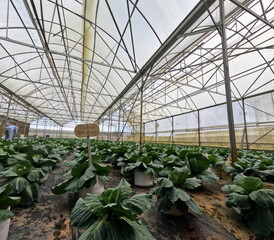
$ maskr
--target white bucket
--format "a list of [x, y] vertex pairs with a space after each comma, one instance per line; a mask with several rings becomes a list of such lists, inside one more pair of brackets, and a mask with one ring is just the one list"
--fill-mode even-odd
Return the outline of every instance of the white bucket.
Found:
[[96, 179], [97, 181], [95, 185], [93, 185], [88, 188], [84, 187], [83, 189], [79, 191], [79, 197], [84, 198], [86, 197], [87, 193], [95, 194], [94, 193], [100, 194], [105, 190], [104, 185], [104, 180], [103, 180], [100, 178], [96, 177]]
[[6, 240], [8, 236], [10, 223], [10, 219], [7, 219], [7, 220], [0, 222], [0, 240]]
[[137, 186], [144, 187], [148, 187], [153, 186], [154, 182], [154, 180], [153, 176], [149, 174], [145, 174], [141, 172], [140, 172], [137, 170], [135, 170], [134, 173], [134, 184]]

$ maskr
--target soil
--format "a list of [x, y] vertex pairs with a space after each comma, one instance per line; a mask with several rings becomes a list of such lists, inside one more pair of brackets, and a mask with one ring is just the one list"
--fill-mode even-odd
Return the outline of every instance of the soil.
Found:
[[[204, 184], [202, 188], [194, 190], [188, 192], [201, 208], [204, 213], [200, 215], [189, 211], [181, 216], [177, 217], [170, 216], [159, 213], [155, 207], [156, 198], [153, 198], [153, 207], [139, 218], [157, 240], [234, 240], [259, 240], [263, 239], [267, 240], [274, 239], [274, 233], [268, 238], [262, 238], [251, 232], [241, 219], [234, 209], [226, 208], [225, 203], [226, 199], [225, 194], [221, 189], [222, 185], [231, 184], [230, 180], [225, 179], [213, 184]], [[70, 225], [70, 213], [77, 199], [77, 194], [71, 194], [55, 195], [51, 193], [51, 187], [58, 184], [64, 180], [63, 174], [65, 170], [63, 163], [59, 163], [49, 177], [40, 187], [41, 191], [39, 201], [28, 207], [15, 207], [12, 209], [15, 215], [11, 221], [10, 231], [8, 240], [75, 240], [82, 233]], [[116, 187], [123, 177], [132, 185], [133, 194], [144, 193], [148, 193], [151, 188], [142, 188], [134, 186], [133, 179], [134, 178], [122, 176], [120, 171], [111, 167], [111, 172], [106, 183], [105, 188]], [[71, 156], [66, 160], [67, 161], [71, 160]]]

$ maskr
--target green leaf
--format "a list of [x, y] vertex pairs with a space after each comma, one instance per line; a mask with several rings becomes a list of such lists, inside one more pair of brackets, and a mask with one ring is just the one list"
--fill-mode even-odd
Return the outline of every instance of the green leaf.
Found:
[[79, 179], [78, 186], [79, 188], [83, 187], [86, 182], [87, 181], [91, 179], [96, 177], [95, 170], [94, 166], [90, 165], [92, 166], [89, 166], [81, 176], [78, 177], [80, 177]]
[[226, 185], [222, 187], [222, 190], [225, 191], [229, 191], [238, 193], [247, 194], [247, 191], [242, 188], [242, 187], [235, 185]]
[[251, 205], [250, 200], [248, 195], [244, 195], [237, 193], [230, 193], [227, 197], [228, 199], [226, 203], [227, 207], [233, 207], [231, 206], [237, 207], [241, 209], [250, 209], [251, 207]]
[[122, 179], [119, 184], [116, 188], [110, 188], [106, 190], [102, 193], [100, 198], [106, 203], [114, 203], [121, 202], [124, 200], [129, 198], [132, 192], [130, 184], [124, 179]]
[[8, 184], [10, 184], [12, 187], [11, 193], [13, 194], [17, 194], [22, 192], [29, 184], [29, 183], [25, 178], [21, 177], [17, 177], [15, 178], [9, 179], [1, 183], [2, 186]]
[[36, 182], [40, 182], [41, 178], [45, 175], [44, 174], [42, 170], [37, 168], [38, 169], [31, 170], [28, 175], [27, 177], [29, 181]]
[[200, 153], [191, 153], [191, 152], [187, 154], [188, 161], [190, 168], [192, 174], [198, 174], [203, 172], [209, 167], [210, 163], [209, 159], [202, 155], [204, 154]]
[[208, 183], [213, 183], [219, 180], [219, 177], [217, 176], [213, 172], [205, 171], [201, 173], [196, 175], [195, 176], [203, 181], [203, 182]]
[[33, 182], [31, 183], [30, 184], [30, 185], [33, 197], [33, 200], [38, 200], [39, 196], [39, 186], [38, 182]]
[[106, 165], [99, 164], [94, 162], [93, 164], [95, 168], [95, 173], [99, 176], [105, 176], [109, 174], [110, 170], [110, 166]]
[[196, 178], [197, 177], [192, 177], [194, 178], [187, 178], [184, 184], [183, 183], [183, 187], [187, 188], [188, 189], [194, 189], [201, 186], [202, 181], [201, 180]]
[[12, 190], [12, 186], [9, 184], [5, 185], [0, 187], [0, 198], [4, 196], [6, 196], [10, 194]]
[[33, 168], [32, 164], [28, 161], [22, 161], [13, 166], [13, 171], [19, 175], [17, 176], [23, 176], [29, 173]]
[[24, 206], [26, 206], [31, 205], [34, 200], [32, 192], [32, 189], [30, 185], [28, 185], [19, 195], [21, 198], [20, 204]]
[[273, 218], [273, 214], [272, 216], [270, 209], [261, 208], [255, 204], [252, 205], [252, 210], [244, 210], [241, 212], [248, 225], [249, 225], [251, 229], [257, 233], [267, 236], [269, 236], [274, 226]]
[[170, 188], [174, 186], [171, 180], [170, 180], [166, 178], [160, 178], [156, 179], [157, 184], [162, 187], [165, 188]]
[[131, 210], [134, 214], [139, 215], [145, 212], [149, 209], [151, 208], [152, 202], [152, 196], [148, 194], [138, 194], [131, 197], [131, 198], [124, 201], [123, 204], [123, 205]]
[[189, 199], [191, 200], [185, 201], [186, 205], [190, 208], [189, 209], [196, 213], [200, 214], [204, 212], [201, 210], [201, 209], [196, 203], [193, 199]]
[[176, 187], [176, 191], [179, 199], [184, 202], [189, 201], [191, 199], [190, 195], [181, 189], [177, 188]]
[[89, 167], [93, 167], [88, 165], [90, 164], [88, 162], [84, 162], [84, 163], [74, 166], [71, 170], [71, 176], [77, 177], [81, 177]]
[[0, 224], [3, 220], [4, 221], [10, 218], [14, 215], [10, 210], [6, 209], [0, 209]]
[[[135, 222], [130, 222], [130, 226], [131, 225], [133, 229], [135, 234], [134, 239], [135, 240], [156, 240], [151, 234], [145, 226], [141, 224], [139, 224]], [[129, 238], [124, 239], [127, 240], [129, 240]], [[116, 239], [119, 240], [119, 239], [120, 238]]]
[[81, 197], [78, 201], [77, 201], [71, 213], [71, 225], [76, 227], [79, 228], [87, 228], [94, 222], [96, 218], [96, 214], [99, 215], [100, 210], [102, 207], [102, 205], [97, 194], [91, 194], [93, 195], [88, 194], [84, 201]]
[[62, 194], [66, 192], [66, 188], [69, 183], [70, 180], [67, 180], [51, 188], [52, 193], [57, 195]]
[[185, 182], [188, 177], [188, 176], [190, 173], [190, 171], [185, 167], [183, 168], [177, 168], [168, 175], [168, 177], [172, 182], [175, 186], [182, 186]]
[[255, 191], [263, 188], [263, 183], [259, 178], [253, 177], [247, 177], [243, 179], [242, 187], [247, 191], [250, 193], [253, 191]]
[[9, 169], [1, 172], [0, 173], [0, 178], [3, 178], [16, 177], [19, 175], [13, 171], [14, 170]]
[[0, 206], [1, 209], [5, 209], [14, 205], [18, 204], [20, 202], [21, 198], [19, 197], [12, 197], [8, 196], [4, 196], [0, 198], [0, 204], [1, 208]]
[[259, 189], [261, 190], [254, 191], [249, 194], [249, 197], [261, 207], [264, 208], [272, 208], [270, 207], [274, 206], [274, 190], [268, 189]]
[[111, 237], [109, 226], [107, 219], [107, 216], [103, 218], [99, 218], [93, 222], [87, 230], [80, 236], [79, 240], [98, 240], [100, 239], [109, 240], [113, 239]]

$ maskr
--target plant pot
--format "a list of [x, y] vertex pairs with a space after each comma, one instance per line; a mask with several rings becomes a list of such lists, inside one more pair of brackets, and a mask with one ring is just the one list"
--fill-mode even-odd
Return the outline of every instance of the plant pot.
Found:
[[48, 178], [49, 174], [48, 171], [45, 176], [42, 178], [41, 177], [41, 182], [45, 182]]
[[7, 220], [0, 222], [0, 239], [2, 240], [6, 240], [8, 236], [10, 223], [10, 219], [7, 219]]
[[134, 173], [134, 184], [137, 186], [144, 187], [148, 187], [153, 186], [154, 182], [154, 179], [152, 175], [148, 174], [144, 174], [144, 173], [137, 170], [135, 170]]
[[188, 208], [186, 204], [185, 203], [181, 203], [181, 207], [182, 208], [178, 209], [178, 202], [175, 202], [172, 206], [170, 210], [166, 211], [164, 211], [162, 210], [161, 212], [167, 215], [176, 216], [180, 216], [187, 212], [188, 210]]
[[94, 193], [100, 194], [105, 190], [104, 185], [104, 180], [103, 180], [100, 178], [96, 177], [97, 182], [96, 183], [96, 184], [91, 186], [88, 188], [84, 187], [83, 189], [79, 191], [79, 197], [84, 198], [86, 197], [87, 193], [96, 194]]

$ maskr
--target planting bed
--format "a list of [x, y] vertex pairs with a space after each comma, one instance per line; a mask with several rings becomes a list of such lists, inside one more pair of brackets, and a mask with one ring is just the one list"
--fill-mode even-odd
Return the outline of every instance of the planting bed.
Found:
[[[202, 239], [230, 240], [237, 239], [249, 240], [252, 239], [260, 239], [244, 225], [235, 211], [225, 206], [226, 197], [224, 193], [221, 189], [222, 186], [230, 183], [230, 180], [222, 180], [213, 184], [205, 184], [204, 187], [194, 190], [188, 192], [203, 210], [204, 214], [200, 215], [189, 211], [182, 216], [178, 217], [167, 216], [159, 213], [155, 207], [156, 198], [153, 199], [153, 205], [151, 209], [141, 216], [141, 220], [148, 229], [157, 240]], [[46, 182], [41, 187], [41, 196], [39, 202], [29, 207], [24, 208], [20, 207], [14, 207], [13, 211], [15, 215], [12, 219], [8, 240], [21, 240], [26, 239], [36, 240], [46, 239], [51, 240], [66, 239], [75, 239], [82, 233], [77, 231], [74, 227], [71, 227], [69, 218], [70, 212], [76, 202], [75, 195], [70, 194], [56, 195], [51, 194], [50, 188], [63, 180], [63, 173], [64, 167], [62, 163], [59, 163]], [[109, 177], [108, 175], [109, 180], [106, 184], [106, 188], [115, 187], [119, 184], [121, 177], [120, 170], [117, 170], [112, 167]], [[126, 177], [126, 179], [132, 186], [133, 194], [142, 193], [148, 193], [151, 188], [142, 188], [134, 186], [132, 178]], [[269, 237], [263, 239], [273, 239], [273, 234]]]

